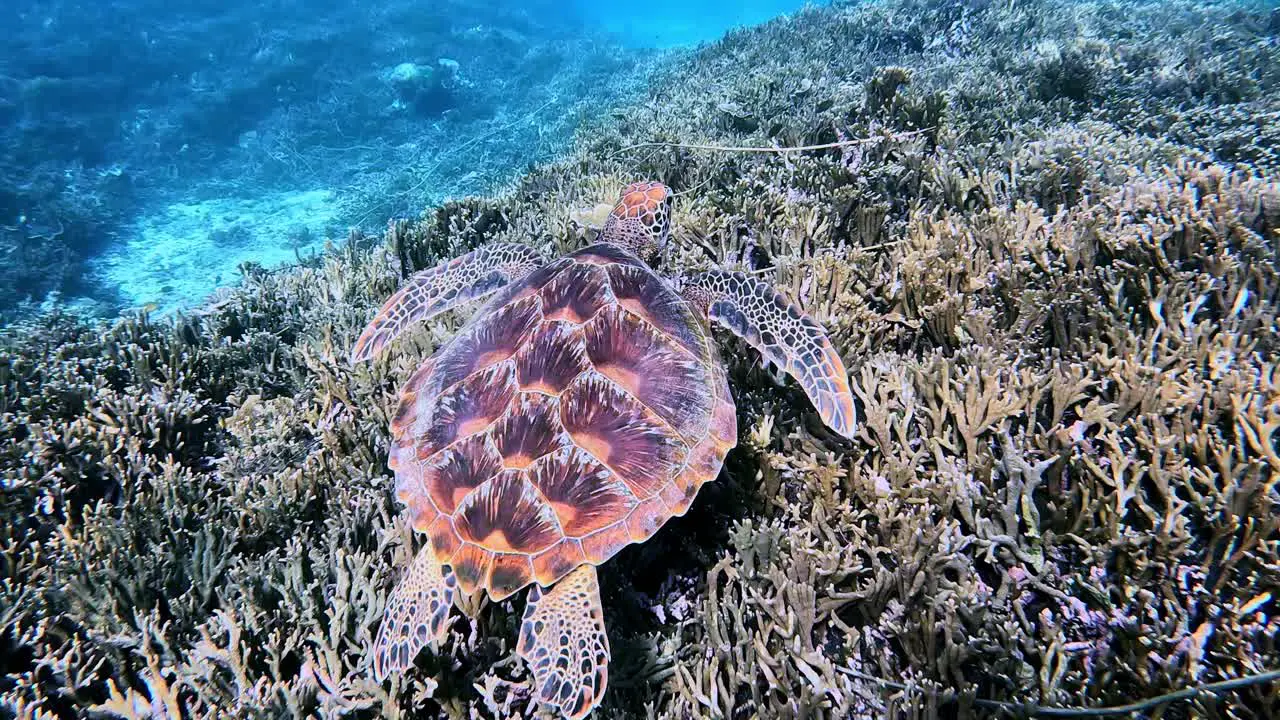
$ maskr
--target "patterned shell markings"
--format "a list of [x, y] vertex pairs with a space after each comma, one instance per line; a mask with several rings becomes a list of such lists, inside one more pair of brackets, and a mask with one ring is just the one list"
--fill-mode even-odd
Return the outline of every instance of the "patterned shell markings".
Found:
[[715, 478], [737, 435], [735, 411], [719, 354], [706, 328], [689, 307], [637, 258], [613, 246], [595, 245], [558, 260], [501, 292], [457, 337], [441, 349], [406, 383], [392, 427], [394, 442], [389, 463], [397, 478], [397, 497], [408, 506], [415, 529], [427, 533], [439, 561], [452, 567], [463, 592], [484, 589], [498, 601], [533, 581], [547, 587], [584, 562], [600, 564], [629, 543], [646, 540], [671, 516], [684, 514], [702, 484]]

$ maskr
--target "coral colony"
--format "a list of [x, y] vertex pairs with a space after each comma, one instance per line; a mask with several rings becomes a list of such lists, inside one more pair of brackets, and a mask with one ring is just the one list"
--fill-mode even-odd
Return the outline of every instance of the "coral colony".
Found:
[[[491, 193], [450, 200], [377, 233], [355, 230], [309, 262], [277, 271], [247, 265], [236, 283], [181, 315], [89, 321], [53, 309], [11, 321], [0, 339], [0, 544], [3, 561], [0, 702], [13, 717], [255, 717], [552, 718], [584, 710], [548, 696], [547, 673], [577, 673], [536, 651], [576, 647], [525, 623], [527, 603], [607, 650], [607, 690], [590, 694], [592, 718], [999, 718], [1037, 710], [1141, 705], [1141, 717], [1242, 719], [1280, 716], [1274, 672], [1280, 668], [1280, 269], [1280, 12], [1263, 3], [882, 0], [809, 9], [658, 62], [643, 97], [586, 112], [570, 147]], [[486, 323], [478, 302], [405, 325], [388, 351], [352, 364], [349, 351], [383, 304], [421, 272], [485, 248], [514, 247], [550, 260], [587, 248], [609, 224], [619, 189], [641, 178], [670, 188], [670, 234], [654, 272], [674, 279], [722, 269], [767, 284], [822, 330], [845, 374], [857, 423], [846, 438], [783, 355], [770, 356], [742, 326], [706, 325], [720, 351], [737, 432], [718, 472], [644, 542], [628, 544], [568, 592], [590, 606], [573, 616], [546, 586], [497, 600], [471, 588], [515, 585], [458, 560], [441, 621], [406, 637], [383, 618], [422, 617], [397, 592], [432, 535], [410, 525], [440, 507], [401, 503], [388, 461], [425, 473], [403, 441], [402, 392], [416, 391], [426, 359]], [[394, 71], [405, 106], [441, 103], [460, 78], [433, 57]], [[585, 523], [594, 505], [580, 498], [549, 508]], [[375, 652], [409, 636], [391, 669]], [[629, 400], [583, 408], [614, 412]]]

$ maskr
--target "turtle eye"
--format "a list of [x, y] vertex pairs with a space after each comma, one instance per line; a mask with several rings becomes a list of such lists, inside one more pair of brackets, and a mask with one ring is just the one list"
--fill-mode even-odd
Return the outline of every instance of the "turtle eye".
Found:
[[660, 248], [665, 249], [670, 232], [673, 203], [673, 195], [664, 184], [661, 188], [663, 192], [663, 196], [654, 209], [657, 237]]

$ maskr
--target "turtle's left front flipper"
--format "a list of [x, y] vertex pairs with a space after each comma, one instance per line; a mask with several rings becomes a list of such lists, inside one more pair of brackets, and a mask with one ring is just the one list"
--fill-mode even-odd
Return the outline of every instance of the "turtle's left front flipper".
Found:
[[350, 360], [353, 365], [377, 355], [387, 344], [413, 322], [426, 319], [466, 302], [479, 299], [525, 276], [545, 263], [544, 258], [531, 247], [515, 243], [494, 243], [414, 275], [393, 295], [383, 305], [352, 348]]
[[715, 270], [698, 274], [684, 279], [681, 290], [683, 296], [708, 317], [740, 337], [770, 361], [794, 377], [811, 400], [825, 424], [844, 437], [852, 438], [856, 429], [855, 411], [844, 364], [822, 327], [770, 285], [740, 272]]

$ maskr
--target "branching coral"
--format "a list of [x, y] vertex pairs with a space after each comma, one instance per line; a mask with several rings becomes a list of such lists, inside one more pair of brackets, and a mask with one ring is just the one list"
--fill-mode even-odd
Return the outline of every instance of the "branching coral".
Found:
[[[653, 86], [653, 100], [589, 123], [571, 157], [535, 169], [496, 197], [449, 203], [374, 240], [357, 234], [314, 264], [276, 273], [247, 268], [242, 282], [190, 317], [162, 325], [138, 317], [95, 329], [57, 315], [6, 333], [0, 353], [0, 478], [4, 702], [24, 717], [71, 715], [533, 717], [531, 680], [512, 654], [520, 605], [467, 597], [442, 649], [389, 688], [371, 682], [367, 652], [396, 572], [415, 549], [386, 482], [386, 429], [397, 390], [423, 357], [456, 332], [467, 312], [428, 321], [372, 366], [349, 367], [342, 358], [372, 311], [408, 273], [489, 241], [526, 242], [559, 253], [587, 239], [593, 211], [626, 179], [660, 177], [678, 189], [670, 269], [722, 264], [767, 276], [833, 331], [864, 420], [856, 444], [830, 437], [796, 388], [775, 381], [743, 345], [726, 348], [741, 429], [740, 446], [687, 515], [601, 570], [615, 669], [604, 717], [998, 717], [974, 698], [1053, 706], [1117, 703], [1280, 666], [1275, 600], [1280, 594], [1280, 347], [1280, 190], [1270, 168], [1225, 165], [1215, 142], [1187, 133], [1185, 101], [1206, 111], [1234, 86], [1268, 108], [1277, 68], [1250, 8], [1231, 21], [1218, 6], [1094, 4], [1063, 14], [1059, 3], [971, 5], [903, 0], [805, 12], [702, 50]], [[1078, 35], [1085, 26], [1107, 62], [1094, 69], [1087, 102], [1042, 97], [1045, 42]], [[1277, 714], [1274, 686], [1259, 685], [1166, 707], [1164, 717], [1256, 718]], [[732, 153], [664, 146], [617, 150], [647, 142], [756, 146], [830, 143], [861, 136], [873, 142], [792, 153]], [[1189, 69], [1177, 63], [1196, 19], [1222, 25], [1224, 50]], [[895, 136], [913, 122], [895, 109], [925, 107], [946, 97], [934, 132]], [[722, 101], [749, 110], [760, 126], [716, 130]], [[1260, 71], [1246, 83], [1229, 53], [1245, 44]], [[1205, 73], [1218, 69], [1174, 94], [1169, 72]]]

